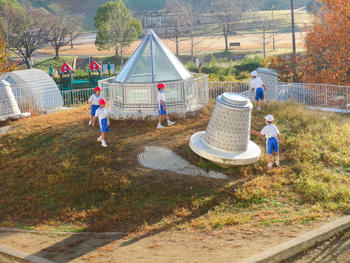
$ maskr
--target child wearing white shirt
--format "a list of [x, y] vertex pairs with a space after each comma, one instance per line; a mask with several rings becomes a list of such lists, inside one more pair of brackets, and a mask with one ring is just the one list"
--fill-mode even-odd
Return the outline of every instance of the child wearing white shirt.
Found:
[[110, 121], [108, 115], [108, 114], [105, 108], [106, 102], [104, 99], [100, 99], [99, 104], [100, 107], [96, 110], [93, 120], [92, 126], [96, 126], [95, 125], [96, 118], [98, 118], [101, 135], [97, 140], [99, 142], [101, 142], [101, 146], [103, 147], [107, 147], [108, 146], [105, 141], [105, 135], [108, 131], [109, 133]]
[[251, 90], [254, 92], [256, 89], [256, 94], [255, 99], [257, 102], [259, 112], [261, 109], [260, 105], [260, 101], [264, 101], [264, 90], [267, 91], [266, 85], [265, 85], [261, 79], [262, 78], [257, 77], [257, 73], [258, 72], [254, 71], [250, 73], [252, 77], [251, 86]]
[[99, 101], [100, 99], [104, 99], [103, 98], [101, 94], [100, 95], [101, 91], [100, 87], [95, 87], [94, 90], [94, 94], [90, 97], [88, 101], [89, 101], [90, 107], [90, 118], [89, 125], [93, 124], [92, 123], [92, 120], [95, 115], [96, 111], [100, 106]]
[[280, 133], [277, 127], [272, 123], [274, 119], [272, 115], [267, 115], [265, 118], [265, 122], [267, 125], [263, 128], [261, 132], [259, 132], [255, 130], [251, 130], [250, 133], [255, 134], [259, 136], [263, 136], [267, 139], [266, 144], [267, 151], [268, 155], [268, 169], [271, 169], [273, 164], [272, 163], [272, 158], [274, 153], [276, 159], [275, 162], [276, 166], [280, 166], [279, 155], [279, 144], [281, 144], [281, 140]]
[[165, 128], [161, 123], [163, 116], [167, 121], [168, 126], [171, 126], [175, 124], [175, 122], [170, 121], [167, 114], [165, 100], [164, 91], [165, 93], [165, 86], [162, 82], [157, 85], [158, 91], [157, 101], [158, 105], [158, 111], [159, 115], [157, 128], [159, 129], [161, 128]]

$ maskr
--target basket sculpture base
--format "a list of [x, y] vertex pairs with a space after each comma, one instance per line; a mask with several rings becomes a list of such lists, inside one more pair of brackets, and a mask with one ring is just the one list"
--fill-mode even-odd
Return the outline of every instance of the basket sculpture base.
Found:
[[250, 140], [246, 151], [242, 152], [231, 152], [225, 151], [212, 147], [206, 143], [205, 143], [204, 139], [205, 131], [201, 131], [196, 133], [191, 136], [190, 143], [190, 147], [195, 153], [204, 158], [217, 164], [226, 166], [233, 165], [245, 165], [254, 163], [258, 161], [260, 157], [261, 153], [260, 147]]

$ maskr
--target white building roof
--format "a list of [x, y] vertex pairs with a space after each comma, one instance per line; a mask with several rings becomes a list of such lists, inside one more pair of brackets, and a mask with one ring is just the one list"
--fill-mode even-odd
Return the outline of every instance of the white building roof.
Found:
[[125, 83], [149, 83], [173, 81], [184, 80], [192, 77], [191, 73], [186, 68], [152, 30], [150, 30], [141, 43], [129, 59], [115, 79], [116, 82]]

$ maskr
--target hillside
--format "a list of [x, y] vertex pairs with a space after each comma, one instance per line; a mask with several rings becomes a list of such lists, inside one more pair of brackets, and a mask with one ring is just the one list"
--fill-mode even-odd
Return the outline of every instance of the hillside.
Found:
[[[284, 225], [303, 224], [321, 219], [333, 214], [350, 213], [350, 125], [349, 116], [311, 111], [299, 105], [270, 103], [261, 112], [253, 111], [251, 128], [260, 129], [264, 126], [264, 115], [273, 112], [282, 135], [281, 156], [281, 167], [267, 171], [265, 152], [258, 163], [241, 167], [222, 168], [199, 157], [190, 150], [188, 143], [191, 135], [195, 132], [206, 129], [214, 103], [194, 117], [180, 120], [172, 127], [157, 131], [155, 121], [111, 121], [111, 131], [107, 137], [108, 148], [103, 148], [95, 141], [99, 134], [98, 127], [88, 127], [88, 107], [23, 119], [11, 124], [12, 128], [7, 136], [0, 137], [0, 226], [17, 226], [33, 228], [44, 227], [62, 229], [66, 226], [75, 231], [112, 231], [131, 232], [146, 228], [151, 229], [164, 228], [206, 230], [232, 225], [244, 225], [249, 226], [277, 224]], [[143, 151], [145, 146], [164, 147], [170, 149], [192, 164], [203, 169], [221, 172], [227, 176], [228, 180], [217, 180], [204, 177], [194, 177], [143, 168], [136, 157]], [[265, 140], [252, 135], [252, 140], [265, 149]]]
[[[80, 14], [84, 16], [83, 27], [87, 30], [95, 30], [94, 23], [94, 17], [99, 6], [109, 1], [107, 0], [37, 0], [18, 0], [23, 4], [26, 2], [30, 2], [33, 6], [39, 8], [43, 8], [48, 11], [54, 13], [64, 14], [73, 16], [77, 14]], [[141, 0], [124, 0], [124, 1], [128, 8], [132, 10], [133, 13], [139, 13], [137, 14], [145, 13], [151, 11], [157, 11], [163, 9], [167, 0], [149, 0], [145, 1]], [[196, 9], [203, 8], [204, 10], [211, 6], [212, 1], [208, 0], [192, 1], [192, 2]], [[305, 5], [310, 0], [295, 0], [295, 7], [297, 8]], [[289, 8], [289, 1], [283, 2], [285, 1], [279, 1], [283, 4], [280, 5], [281, 8]], [[2, 2], [18, 2], [15, 0], [0, 0], [0, 6]], [[261, 5], [261, 0], [252, 0], [255, 1], [257, 6]]]

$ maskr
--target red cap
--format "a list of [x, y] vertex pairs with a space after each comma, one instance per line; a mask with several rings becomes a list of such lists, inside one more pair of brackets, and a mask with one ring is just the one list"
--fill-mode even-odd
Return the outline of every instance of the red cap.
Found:
[[97, 91], [101, 91], [101, 88], [99, 87], [95, 87], [94, 89], [95, 93]]
[[157, 88], [161, 89], [159, 88], [165, 88], [166, 87], [165, 84], [161, 83], [160, 82], [157, 86]]
[[104, 99], [100, 99], [99, 102], [100, 106], [102, 104], [106, 104], [106, 101]]

